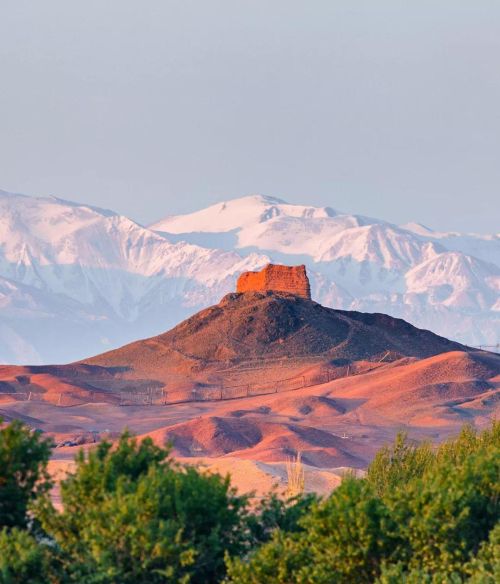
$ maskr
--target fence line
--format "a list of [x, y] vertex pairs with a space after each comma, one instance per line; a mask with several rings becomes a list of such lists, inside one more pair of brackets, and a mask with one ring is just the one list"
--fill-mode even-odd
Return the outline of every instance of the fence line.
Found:
[[21, 397], [24, 399], [21, 401], [28, 401], [28, 393], [24, 392], [0, 392], [0, 397], [5, 396], [10, 396]]
[[472, 348], [489, 351], [491, 352], [500, 353], [500, 343], [496, 343], [498, 344], [490, 345], [484, 344], [476, 346], [472, 346]]
[[120, 392], [120, 406], [147, 405], [170, 405], [182, 403], [228, 400], [293, 391], [304, 388], [329, 382], [334, 380], [369, 372], [377, 368], [379, 363], [365, 369], [358, 369], [349, 365], [312, 374], [307, 374], [273, 381], [249, 383], [229, 386], [225, 385], [191, 389], [193, 390], [170, 390], [154, 388], [150, 388], [144, 391]]
[[[383, 360], [370, 367], [364, 368], [357, 367], [350, 364], [333, 369], [329, 368], [316, 373], [305, 374], [276, 380], [229, 385], [223, 383], [219, 386], [193, 388], [189, 390], [169, 390], [165, 388], [147, 387], [141, 390], [121, 391], [117, 393], [101, 390], [91, 391], [88, 396], [60, 393], [53, 394], [56, 406], [63, 407], [68, 407], [96, 402], [99, 395], [108, 399], [112, 396], [120, 406], [146, 406], [169, 405], [181, 403], [228, 400], [293, 391], [356, 375], [367, 373], [377, 368]], [[12, 396], [15, 400], [41, 402], [46, 401], [44, 392], [0, 392], [0, 396]]]

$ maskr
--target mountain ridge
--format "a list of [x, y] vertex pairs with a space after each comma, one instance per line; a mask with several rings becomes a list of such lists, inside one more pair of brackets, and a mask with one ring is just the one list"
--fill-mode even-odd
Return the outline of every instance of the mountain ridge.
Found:
[[[417, 234], [388, 222], [359, 215], [350, 215], [325, 207], [288, 204], [274, 197], [254, 196], [227, 201], [186, 216], [174, 216], [177, 233], [152, 230], [114, 212], [53, 197], [31, 197], [0, 192], [0, 275], [2, 291], [0, 297], [0, 362], [22, 363], [28, 361], [39, 363], [71, 361], [139, 338], [157, 334], [232, 290], [241, 271], [260, 269], [268, 263], [305, 263], [310, 274], [313, 297], [324, 304], [345, 310], [388, 313], [471, 345], [497, 344], [500, 330], [500, 238], [496, 235]], [[201, 212], [206, 232], [181, 232], [183, 222], [193, 214], [199, 223]], [[459, 255], [456, 263], [445, 260], [453, 251]], [[231, 217], [214, 222], [213, 213]]]

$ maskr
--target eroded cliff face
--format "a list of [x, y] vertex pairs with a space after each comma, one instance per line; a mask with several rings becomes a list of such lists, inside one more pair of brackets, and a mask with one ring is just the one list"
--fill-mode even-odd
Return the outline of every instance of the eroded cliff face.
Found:
[[294, 266], [290, 266], [270, 264], [258, 272], [245, 272], [240, 275], [237, 282], [237, 292], [264, 291], [273, 291], [290, 293], [307, 299], [311, 299], [310, 286], [306, 271], [305, 265]]

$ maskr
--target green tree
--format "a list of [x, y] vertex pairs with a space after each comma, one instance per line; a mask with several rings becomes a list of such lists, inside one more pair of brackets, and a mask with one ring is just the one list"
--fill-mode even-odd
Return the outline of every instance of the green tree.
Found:
[[101, 443], [96, 450], [78, 456], [76, 472], [61, 483], [61, 496], [64, 510], [58, 513], [47, 498], [37, 510], [43, 527], [57, 545], [62, 570], [72, 582], [127, 584], [177, 582], [207, 583], [220, 581], [225, 572], [224, 554], [238, 555], [247, 547], [248, 532], [246, 528], [247, 499], [236, 495], [228, 479], [214, 474], [205, 474], [192, 467], [184, 468], [174, 463], [168, 456], [168, 450], [155, 447], [151, 440], [138, 441], [125, 434], [114, 450], [109, 443]]
[[471, 584], [497, 584], [500, 580], [500, 523], [499, 521], [491, 531], [488, 540], [483, 543], [477, 555], [466, 567], [466, 571], [470, 576], [468, 582]]
[[445, 572], [434, 572], [432, 573], [421, 567], [415, 568], [409, 570], [405, 563], [400, 562], [396, 564], [383, 565], [380, 577], [376, 580], [376, 584], [464, 584], [464, 578], [458, 573], [449, 574]]
[[311, 510], [298, 521], [298, 529], [294, 533], [274, 532], [272, 539], [245, 558], [236, 558], [228, 561], [228, 582], [243, 584], [316, 584], [378, 581], [385, 584], [400, 582], [439, 584], [465, 582], [469, 576], [474, 584], [494, 582], [498, 575], [499, 551], [497, 525], [500, 519], [500, 424], [496, 421], [489, 430], [480, 434], [468, 427], [455, 439], [449, 441], [434, 451], [426, 444], [419, 447], [408, 443], [405, 435], [399, 435], [393, 446], [381, 450], [370, 469], [367, 479], [359, 480], [349, 478], [327, 499], [312, 506]]
[[294, 582], [301, 583], [331, 583], [372, 582], [379, 573], [383, 558], [391, 558], [398, 545], [397, 530], [384, 503], [375, 495], [370, 485], [365, 481], [350, 477], [345, 479], [340, 487], [326, 500], [318, 503], [299, 522], [303, 529], [293, 534], [276, 533], [271, 541], [260, 548], [246, 561], [239, 559], [228, 562], [229, 582], [241, 584], [281, 584]]
[[273, 535], [271, 540], [257, 549], [249, 558], [241, 557], [227, 558], [228, 576], [224, 582], [236, 584], [290, 584], [294, 583], [307, 584], [317, 581], [309, 579], [305, 572], [310, 566], [312, 559], [308, 551], [305, 537], [298, 537], [298, 534], [287, 534], [277, 529]]
[[301, 494], [288, 499], [284, 499], [275, 493], [271, 493], [262, 499], [252, 513], [248, 515], [247, 524], [249, 529], [250, 541], [250, 546], [257, 546], [270, 540], [276, 531], [291, 533], [303, 530], [300, 520], [311, 511], [312, 507], [320, 501], [319, 497], [314, 494]]
[[430, 444], [424, 443], [419, 445], [409, 442], [407, 434], [401, 431], [396, 437], [393, 445], [381, 448], [376, 454], [367, 471], [367, 479], [380, 497], [389, 492], [415, 478], [419, 477], [434, 464], [435, 460]]
[[431, 571], [427, 568], [422, 566], [410, 568], [403, 562], [383, 566], [381, 574], [376, 584], [464, 584], [497, 584], [500, 580], [500, 522], [491, 530], [487, 541], [483, 542], [477, 555], [459, 571], [450, 572], [446, 571]]
[[40, 431], [33, 431], [21, 422], [16, 420], [2, 427], [0, 418], [0, 527], [25, 527], [28, 522], [28, 508], [31, 502], [51, 488], [51, 482], [47, 470], [47, 465], [51, 452], [52, 440], [43, 438]]
[[462, 571], [464, 565], [476, 552], [500, 517], [500, 451], [498, 447], [490, 447], [482, 451], [478, 450], [462, 460], [461, 464], [448, 458], [419, 478], [399, 487], [385, 499], [398, 526], [401, 536], [407, 544], [407, 559], [410, 567], [422, 567], [431, 572], [444, 572], [449, 574]]
[[9, 529], [3, 528], [0, 532], [0, 584], [47, 584], [52, 581], [50, 577], [48, 568], [50, 555], [50, 549], [39, 544], [27, 531], [16, 528]]
[[437, 466], [448, 462], [454, 465], [460, 465], [470, 456], [475, 453], [488, 451], [500, 448], [500, 421], [493, 421], [491, 427], [479, 432], [470, 425], [465, 425], [457, 438], [453, 438], [440, 445], [436, 452], [435, 459]]

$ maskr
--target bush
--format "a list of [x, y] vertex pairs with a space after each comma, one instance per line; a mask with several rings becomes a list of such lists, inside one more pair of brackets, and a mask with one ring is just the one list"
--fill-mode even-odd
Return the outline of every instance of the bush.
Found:
[[431, 572], [445, 572], [449, 574], [462, 571], [463, 565], [477, 552], [481, 542], [488, 538], [489, 533], [499, 519], [500, 484], [500, 452], [497, 448], [483, 452], [476, 452], [464, 460], [461, 465], [446, 461], [425, 473], [423, 477], [401, 486], [391, 495], [386, 496], [393, 517], [399, 527], [399, 531], [407, 546], [407, 560], [410, 567], [423, 566]]
[[363, 480], [349, 478], [327, 499], [314, 505], [308, 514], [298, 521], [299, 530], [294, 533], [276, 532], [272, 539], [245, 558], [237, 558], [228, 562], [228, 581], [241, 584], [268, 584], [295, 583], [314, 584], [362, 582], [451, 584], [469, 580], [476, 584], [497, 581], [500, 561], [498, 522], [500, 518], [500, 423], [495, 422], [490, 430], [479, 434], [469, 427], [465, 428], [457, 439], [445, 443], [434, 452], [428, 444], [417, 446], [408, 443], [406, 436], [399, 434], [393, 446], [381, 449]]
[[470, 574], [470, 579], [467, 581], [471, 584], [497, 584], [500, 580], [500, 523], [497, 523], [494, 529], [490, 532], [488, 540], [483, 543], [476, 557], [469, 564], [466, 568], [466, 573]]
[[430, 570], [423, 565], [409, 569], [402, 562], [383, 566], [380, 578], [377, 580], [377, 584], [464, 584], [497, 584], [500, 580], [500, 522], [491, 530], [487, 541], [483, 542], [477, 555], [467, 564], [463, 566], [463, 570], [448, 572]]
[[380, 577], [376, 580], [376, 584], [463, 584], [464, 580], [458, 573], [451, 574], [440, 572], [430, 572], [423, 568], [415, 568], [408, 570], [404, 563], [400, 563], [395, 564], [383, 565]]
[[51, 452], [52, 440], [43, 438], [40, 431], [33, 431], [21, 422], [16, 420], [2, 427], [0, 418], [0, 527], [26, 527], [28, 520], [28, 508], [31, 502], [51, 488], [51, 482], [46, 468]]
[[391, 557], [398, 544], [396, 528], [384, 503], [378, 499], [366, 481], [346, 477], [338, 489], [326, 500], [315, 505], [309, 514], [304, 516], [299, 522], [303, 530], [293, 534], [277, 533], [271, 542], [263, 546], [246, 562], [238, 560], [229, 563], [229, 581], [240, 584], [255, 583], [269, 584], [293, 582], [313, 582], [318, 583], [339, 582], [372, 582], [379, 571], [383, 558]]
[[397, 487], [423, 475], [424, 471], [432, 466], [435, 461], [435, 457], [428, 442], [417, 446], [409, 442], [406, 433], [400, 432], [396, 437], [393, 445], [381, 448], [376, 454], [367, 471], [367, 479], [379, 496], [389, 493]]
[[318, 496], [314, 494], [310, 494], [300, 495], [287, 499], [280, 498], [276, 493], [271, 493], [260, 501], [259, 505], [255, 508], [254, 512], [248, 515], [247, 522], [250, 537], [249, 542], [251, 546], [256, 546], [270, 540], [273, 536], [275, 532], [280, 530], [284, 532], [291, 533], [303, 530], [300, 520], [305, 515], [310, 512], [315, 503], [319, 502]]
[[0, 532], [0, 584], [46, 584], [51, 581], [48, 574], [49, 551], [46, 547], [39, 545], [35, 539], [25, 531], [15, 528], [10, 530], [3, 528]]
[[236, 495], [229, 482], [218, 475], [203, 474], [194, 468], [181, 468], [169, 459], [167, 450], [157, 448], [149, 439], [139, 443], [125, 434], [114, 451], [108, 443], [103, 443], [94, 451], [79, 456], [75, 473], [62, 482], [61, 495], [64, 511], [59, 514], [46, 499], [38, 510], [42, 525], [58, 546], [62, 570], [73, 582], [100, 583], [134, 583], [185, 582], [202, 583], [219, 581], [225, 573], [224, 553], [237, 555], [245, 549], [248, 536], [245, 526], [247, 499]]
[[226, 478], [174, 463], [167, 449], [156, 447], [150, 439], [139, 442], [125, 433], [115, 446], [106, 441], [76, 458], [76, 470], [61, 483], [62, 512], [55, 510], [48, 495], [50, 484], [46, 469], [51, 443], [17, 422], [0, 429], [0, 516], [4, 526], [0, 531], [0, 584], [33, 583], [139, 584], [176, 583], [301, 584], [353, 583], [405, 584], [492, 584], [500, 581], [500, 422], [480, 434], [467, 426], [458, 437], [436, 448], [411, 444], [405, 435], [399, 434], [393, 446], [380, 450], [364, 479], [348, 478], [326, 499], [304, 494], [285, 501], [272, 494], [251, 511], [247, 498], [238, 496]]

